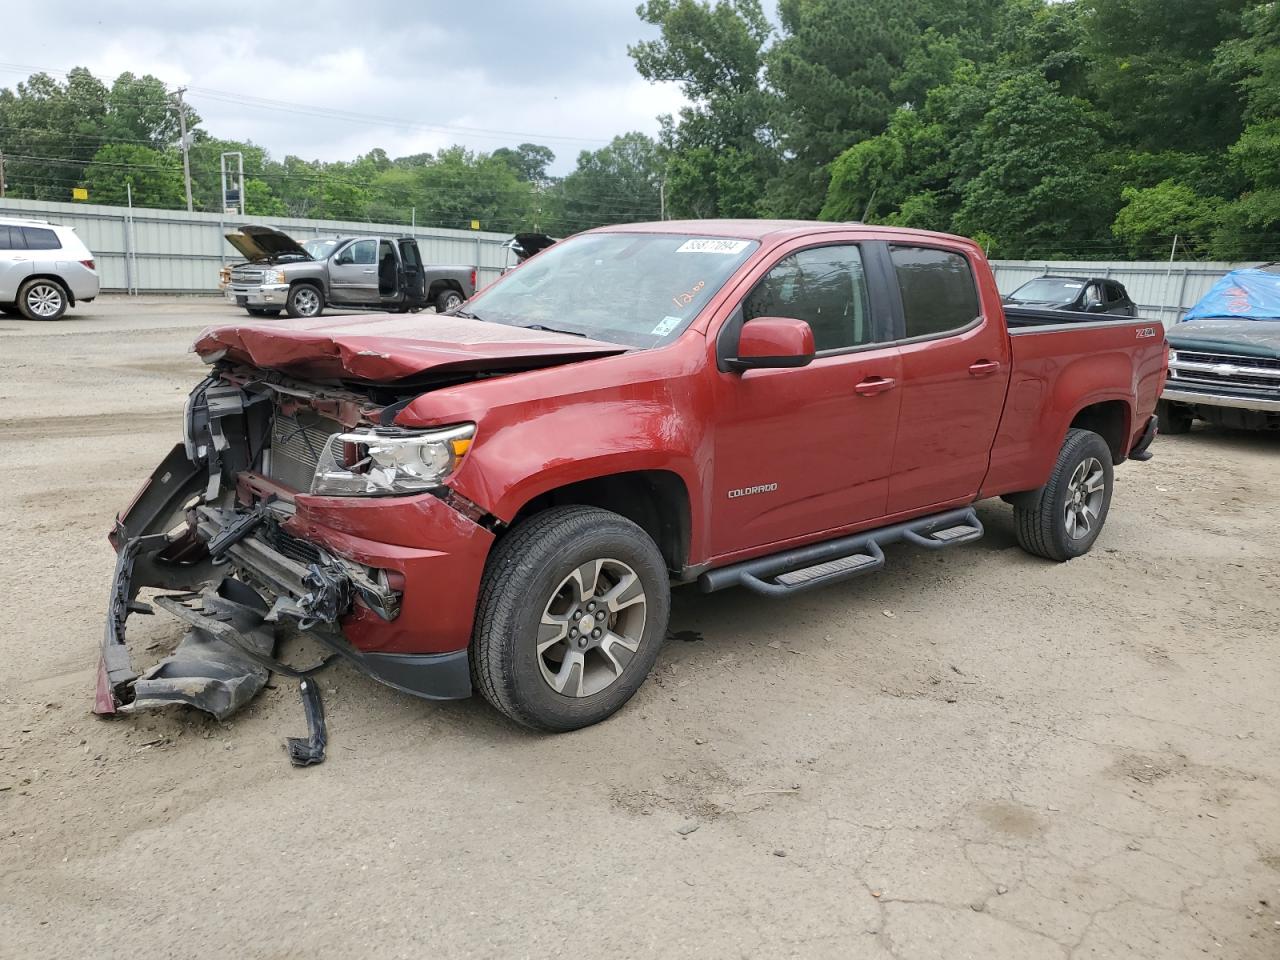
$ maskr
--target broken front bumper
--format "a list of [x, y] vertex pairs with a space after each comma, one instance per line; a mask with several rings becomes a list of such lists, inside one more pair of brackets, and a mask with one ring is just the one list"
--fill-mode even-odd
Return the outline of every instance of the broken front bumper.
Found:
[[[99, 671], [95, 713], [112, 713], [133, 701], [152, 679], [175, 679], [174, 669], [159, 678], [155, 668], [142, 678], [132, 667], [124, 642], [126, 617], [153, 611], [136, 600], [141, 586], [184, 591], [183, 601], [204, 595], [204, 609], [182, 618], [222, 643], [224, 658], [262, 663], [262, 645], [251, 625], [230, 631], [216, 624], [219, 613], [209, 591], [228, 578], [258, 599], [256, 604], [239, 592], [237, 600], [260, 608], [266, 625], [292, 621], [372, 677], [395, 688], [428, 699], [459, 699], [471, 694], [467, 649], [478, 586], [492, 535], [432, 495], [370, 501], [299, 496], [288, 505], [259, 499], [253, 507], [219, 508], [200, 503], [205, 471], [191, 465], [181, 445], [174, 448], [117, 524], [111, 538], [118, 552]], [[226, 697], [225, 670], [206, 682], [198, 703], [189, 696], [176, 698], [218, 714], [206, 704]], [[219, 644], [206, 644], [199, 649], [203, 662]], [[401, 545], [421, 539], [433, 547]], [[378, 536], [379, 541], [357, 536], [353, 530]], [[181, 615], [171, 602], [160, 605]]]

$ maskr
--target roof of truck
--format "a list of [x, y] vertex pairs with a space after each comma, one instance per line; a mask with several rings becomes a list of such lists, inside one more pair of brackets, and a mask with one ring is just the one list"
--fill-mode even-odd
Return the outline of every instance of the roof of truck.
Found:
[[621, 224], [597, 228], [590, 232], [629, 232], [689, 234], [754, 240], [777, 239], [788, 236], [863, 230], [880, 234], [889, 233], [915, 238], [933, 238], [969, 242], [966, 238], [937, 232], [854, 222], [837, 222], [794, 220], [740, 219], [705, 219], [701, 220], [674, 220]]

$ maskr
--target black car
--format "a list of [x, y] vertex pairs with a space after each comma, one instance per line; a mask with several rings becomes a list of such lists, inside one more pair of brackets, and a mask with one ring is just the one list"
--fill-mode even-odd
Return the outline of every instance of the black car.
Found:
[[1108, 278], [1085, 278], [1047, 275], [1028, 281], [1011, 294], [1004, 297], [1004, 303], [1015, 306], [1074, 312], [1108, 314], [1132, 317], [1137, 316], [1137, 306], [1130, 298], [1123, 284]]

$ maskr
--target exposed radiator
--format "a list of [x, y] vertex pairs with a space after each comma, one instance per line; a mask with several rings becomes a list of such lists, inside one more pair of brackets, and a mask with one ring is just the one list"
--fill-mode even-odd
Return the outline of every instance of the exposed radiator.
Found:
[[305, 410], [284, 414], [277, 408], [273, 421], [268, 475], [274, 480], [293, 489], [305, 492], [309, 490], [320, 457], [330, 437], [344, 429], [339, 422]]

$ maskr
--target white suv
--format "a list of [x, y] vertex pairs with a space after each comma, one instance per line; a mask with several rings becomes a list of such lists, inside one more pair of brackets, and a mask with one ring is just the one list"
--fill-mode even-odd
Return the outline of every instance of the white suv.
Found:
[[71, 228], [41, 221], [0, 217], [0, 311], [7, 315], [21, 315], [32, 320], [57, 320], [78, 301], [90, 302], [99, 294], [100, 283], [93, 255]]

